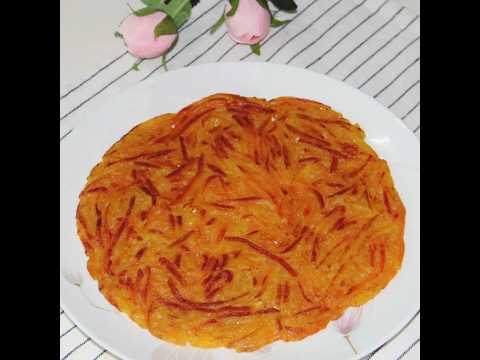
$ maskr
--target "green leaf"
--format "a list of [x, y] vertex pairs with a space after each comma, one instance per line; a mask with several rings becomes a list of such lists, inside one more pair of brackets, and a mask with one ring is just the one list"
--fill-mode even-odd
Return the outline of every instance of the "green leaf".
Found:
[[296, 2], [295, 4], [294, 0], [270, 0], [279, 10], [291, 12], [296, 11], [297, 7]]
[[147, 7], [140, 10], [136, 11], [132, 9], [132, 12], [138, 16], [143, 16], [151, 14], [157, 11], [161, 11], [165, 13], [170, 16], [173, 20], [177, 28], [179, 28], [190, 18], [192, 10], [192, 0], [141, 0]]
[[150, 7], [146, 7], [138, 10], [134, 10], [133, 13], [137, 16], [145, 16], [150, 15], [154, 13], [159, 11], [158, 9]]
[[167, 73], [167, 71], [168, 71], [166, 59], [166, 55], [164, 53], [161, 58], [162, 63], [161, 64], [161, 65]]
[[117, 31], [114, 33], [115, 38], [116, 37], [119, 38], [123, 38], [123, 35]]
[[275, 28], [275, 27], [279, 27], [286, 24], [290, 22], [290, 20], [279, 20], [275, 18], [272, 16], [271, 22], [271, 26]]
[[259, 56], [260, 54], [260, 44], [258, 43], [256, 44], [254, 44], [250, 45], [250, 47], [253, 53]]
[[140, 70], [138, 66], [140, 64], [137, 62], [132, 65], [132, 70], [137, 71], [139, 71]]
[[156, 38], [162, 35], [176, 34], [177, 32], [177, 28], [174, 22], [170, 16], [166, 16], [161, 22], [157, 24], [154, 30], [155, 39]]
[[154, 7], [164, 12], [172, 18], [178, 29], [189, 19], [191, 15], [192, 7], [191, 0], [159, 0], [158, 4]]
[[142, 0], [140, 1], [148, 7], [155, 7], [162, 1], [160, 0]]
[[[192, 8], [191, 4], [189, 0], [181, 0], [177, 2], [180, 3], [180, 1], [184, 1], [183, 6], [184, 7], [180, 7], [176, 8], [179, 10], [173, 12], [174, 15], [172, 17], [174, 21], [177, 26], [178, 27], [182, 26], [185, 22], [187, 22], [191, 15], [192, 9]], [[170, 1], [173, 2], [174, 0]]]
[[225, 16], [222, 11], [222, 15], [221, 16], [215, 23], [212, 27], [210, 31], [210, 34], [212, 34], [218, 30], [223, 24], [225, 21]]
[[262, 7], [270, 12], [270, 9], [269, 9], [267, 0], [257, 0], [258, 4]]
[[229, 0], [231, 7], [230, 12], [229, 10], [226, 14], [226, 16], [230, 17], [234, 15], [238, 9], [239, 3], [240, 0]]

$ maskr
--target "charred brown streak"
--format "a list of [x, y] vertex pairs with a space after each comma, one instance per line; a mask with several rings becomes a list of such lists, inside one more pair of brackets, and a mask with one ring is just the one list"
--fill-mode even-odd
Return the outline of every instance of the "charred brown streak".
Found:
[[337, 230], [341, 230], [347, 227], [348, 226], [356, 224], [356, 221], [352, 220], [353, 221], [346, 221], [346, 218], [344, 217], [341, 218], [336, 221], [336, 222], [328, 232], [336, 231]]
[[268, 153], [267, 152], [265, 163], [265, 168], [268, 173], [272, 172], [270, 170], [271, 165], [270, 167], [270, 157]]
[[322, 143], [318, 142], [318, 140], [314, 140], [307, 138], [300, 138], [299, 141], [300, 142], [308, 144], [323, 150], [333, 155], [335, 155], [340, 158], [346, 159], [350, 159], [350, 156], [333, 149], [329, 147]]
[[[269, 147], [272, 158], [274, 160], [278, 157], [282, 156], [282, 148], [277, 138], [273, 135], [266, 135], [262, 138], [264, 142], [268, 142]], [[273, 163], [273, 161], [271, 165], [275, 170]]]
[[325, 256], [316, 267], [318, 269], [329, 257], [329, 256], [343, 244], [348, 241], [348, 238], [345, 238], [341, 240], [325, 255]]
[[300, 292], [302, 296], [307, 302], [312, 303], [313, 303], [313, 302], [306, 294], [302, 285], [300, 281], [298, 281], [298, 285]]
[[188, 161], [189, 159], [188, 153], [186, 149], [186, 147], [184, 143], [184, 139], [181, 135], [179, 138], [179, 139], [182, 155], [185, 161]]
[[344, 175], [347, 177], [353, 177], [357, 175], [365, 169], [365, 168], [369, 163], [372, 158], [372, 157], [370, 154], [367, 159], [362, 166], [361, 166], [357, 169], [347, 174]]
[[161, 165], [159, 165], [146, 162], [140, 161], [134, 161], [134, 165], [144, 167], [155, 169], [161, 169], [164, 167]]
[[320, 159], [319, 157], [307, 157], [305, 158], [301, 158], [297, 161], [300, 163], [312, 162], [315, 163], [321, 160]]
[[149, 266], [147, 266], [145, 270], [146, 273], [145, 278], [145, 284], [140, 294], [143, 301], [145, 302], [148, 296], [149, 285], [150, 285], [151, 270]]
[[254, 201], [263, 200], [263, 198], [258, 196], [249, 196], [245, 197], [229, 199], [222, 200], [222, 202], [243, 202]]
[[336, 171], [338, 167], [338, 158], [334, 156], [333, 155], [332, 160], [330, 167], [330, 172], [332, 173]]
[[282, 148], [282, 151], [284, 160], [284, 164], [286, 168], [289, 168], [291, 164], [289, 155], [288, 150], [284, 145]]
[[275, 111], [271, 109], [255, 103], [244, 103], [240, 104], [236, 103], [231, 105], [230, 105], [226, 108], [230, 111], [235, 112], [246, 113], [255, 112], [255, 111], [267, 114], [271, 114]]
[[316, 197], [318, 201], [321, 208], [323, 209], [325, 206], [325, 201], [321, 193], [315, 189], [312, 189], [312, 191]]
[[351, 128], [352, 126], [350, 123], [345, 120], [341, 120], [341, 118], [337, 118], [340, 120], [334, 120], [318, 118], [313, 117], [303, 114], [298, 114], [299, 117], [305, 120], [317, 123], [321, 123], [328, 124], [337, 125], [346, 128]]
[[214, 261], [213, 266], [211, 271], [214, 272], [217, 270], [220, 264], [219, 260], [217, 259], [219, 258], [215, 258]]
[[203, 284], [205, 287], [205, 295], [206, 299], [211, 299], [213, 296], [215, 294], [223, 288], [223, 285], [218, 285], [215, 287], [218, 282], [223, 279], [226, 283], [230, 283], [233, 279], [234, 275], [230, 270], [222, 270], [213, 276], [214, 272], [208, 277], [204, 280]]
[[386, 190], [384, 188], [383, 192], [383, 196], [384, 204], [389, 214], [393, 215], [392, 210], [390, 204], [389, 198]]
[[225, 149], [225, 146], [218, 136], [216, 137], [214, 141], [215, 145], [211, 144], [212, 149], [214, 150], [214, 154], [220, 159], [224, 158], [228, 158], [228, 155]]
[[380, 269], [383, 273], [384, 270], [386, 254], [385, 250], [385, 246], [382, 242], [382, 244], [380, 244], [380, 248], [381, 260]]
[[315, 263], [317, 258], [317, 248], [319, 240], [319, 238], [317, 237], [315, 237], [312, 248], [311, 257], [311, 262]]
[[206, 179], [204, 184], [203, 187], [205, 190], [210, 183], [212, 181], [216, 179], [219, 179], [220, 182], [221, 177], [218, 175], [212, 175], [210, 176]]
[[346, 188], [345, 188], [334, 193], [329, 195], [328, 197], [330, 198], [333, 197], [344, 194], [353, 189], [354, 187], [355, 186], [350, 186]]
[[85, 193], [89, 193], [102, 192], [106, 192], [108, 189], [107, 188], [103, 186], [98, 186], [100, 187], [96, 187], [91, 189], [86, 190]]
[[171, 172], [165, 176], [165, 177], [169, 179], [173, 179], [177, 177], [180, 177], [184, 171], [188, 170], [193, 164], [194, 166], [195, 160], [193, 159], [189, 159], [181, 165]]
[[220, 134], [217, 138], [220, 143], [230, 150], [233, 151], [235, 150], [234, 146], [231, 143], [225, 136], [221, 135]]
[[135, 258], [138, 260], [140, 260], [143, 256], [145, 252], [147, 249], [147, 247], [145, 247], [141, 248], [135, 255]]
[[263, 294], [266, 289], [266, 282], [268, 278], [268, 275], [266, 275], [263, 280], [262, 283], [262, 287], [258, 293], [254, 296], [254, 298], [258, 298]]
[[284, 283], [283, 294], [283, 302], [286, 303], [288, 302], [289, 298], [290, 290], [289, 283], [287, 282]]
[[239, 295], [226, 300], [221, 301], [207, 302], [195, 302], [185, 298], [181, 294], [175, 284], [171, 279], [168, 279], [167, 283], [174, 298], [181, 304], [187, 308], [198, 310], [203, 310], [207, 312], [216, 312], [237, 310], [238, 311], [243, 310], [243, 311], [251, 309], [246, 306], [224, 306], [215, 309], [215, 307], [223, 305], [226, 303], [234, 301], [244, 297], [248, 295], [248, 291]]
[[248, 118], [248, 116], [244, 114], [241, 115], [237, 114], [233, 114], [232, 117], [242, 128], [249, 129], [253, 129], [254, 127], [252, 120]]
[[235, 207], [230, 205], [223, 204], [212, 202], [208, 203], [209, 205], [220, 208], [225, 209], [235, 209]]
[[327, 218], [331, 216], [333, 214], [339, 211], [343, 214], [344, 214], [346, 210], [345, 206], [341, 205], [340, 205], [335, 206], [335, 207], [325, 214], [325, 218]]
[[280, 305], [281, 305], [283, 296], [282, 291], [283, 293], [283, 289], [282, 284], [279, 283], [277, 286], [276, 299], [277, 304]]
[[175, 217], [173, 214], [169, 214], [169, 222], [172, 229], [174, 230], [176, 226]]
[[185, 285], [186, 284], [184, 279], [180, 272], [177, 269], [175, 265], [166, 258], [164, 257], [159, 257], [159, 262], [183, 285]]
[[260, 165], [260, 160], [259, 153], [257, 149], [254, 149], [254, 160], [256, 165]]
[[106, 166], [110, 166], [118, 163], [131, 161], [143, 158], [151, 159], [152, 158], [164, 156], [169, 154], [175, 151], [175, 149], [166, 149], [161, 151], [146, 153], [141, 153], [141, 154], [113, 161], [106, 164]]
[[270, 119], [266, 119], [260, 126], [261, 127], [258, 127], [257, 132], [259, 135], [263, 135], [262, 134], [264, 130], [268, 125], [268, 124], [272, 123]]
[[202, 271], [205, 270], [209, 260], [209, 256], [205, 254], [202, 255], [203, 258], [203, 262], [201, 268]]
[[294, 249], [302, 239], [308, 229], [308, 227], [304, 225], [299, 236], [286, 248], [282, 251], [280, 252], [283, 254], [288, 252]]
[[177, 267], [178, 268], [180, 269], [181, 265], [181, 262], [182, 254], [178, 254], [175, 256], [174, 263]]
[[331, 145], [330, 143], [322, 139], [320, 139], [304, 132], [291, 125], [287, 123], [285, 123], [286, 128], [292, 133], [300, 137], [300, 139], [314, 143], [320, 145], [327, 147]]
[[325, 184], [330, 187], [343, 188], [345, 188], [345, 184], [341, 183], [327, 182]]
[[216, 218], [211, 218], [208, 222], [207, 220], [206, 226], [212, 225], [216, 220]]
[[146, 177], [143, 182], [143, 186], [140, 187], [142, 191], [146, 193], [147, 195], [151, 197], [152, 201], [152, 205], [156, 206], [157, 200], [157, 199], [160, 195], [156, 188], [152, 182], [148, 177]]
[[359, 152], [359, 150], [357, 146], [352, 144], [346, 143], [341, 143], [340, 145], [344, 151], [352, 156], [354, 156], [358, 154]]
[[298, 276], [298, 272], [286, 261], [282, 258], [273, 254], [269, 251], [259, 246], [247, 239], [239, 237], [225, 237], [225, 240], [243, 243], [259, 253], [271, 259], [276, 262], [280, 265], [291, 275], [295, 277]]
[[157, 199], [160, 195], [158, 191], [150, 179], [145, 171], [141, 171], [134, 169], [132, 171], [132, 176], [137, 184], [144, 193], [149, 196], [152, 200], [152, 205], [155, 206], [157, 202]]
[[375, 258], [376, 248], [376, 244], [369, 244], [369, 251], [370, 259], [370, 263], [372, 267], [375, 267]]
[[276, 322], [278, 330], [278, 331], [282, 331], [283, 330], [283, 326], [281, 322], [280, 317], [278, 317], [276, 318]]
[[100, 242], [101, 242], [101, 236], [102, 218], [102, 214], [98, 206], [98, 203], [96, 203], [95, 206], [95, 211], [97, 220], [96, 221], [96, 233], [97, 241]]
[[154, 143], [162, 143], [171, 140], [173, 140], [178, 137], [183, 133], [191, 126], [198, 121], [202, 119], [202, 117], [216, 110], [214, 109], [207, 109], [197, 114], [193, 114], [193, 116], [188, 117], [188, 111], [182, 111], [178, 113], [174, 120], [175, 124], [175, 128], [168, 134], [157, 139]]
[[224, 176], [228, 176], [227, 175], [223, 170], [216, 166], [212, 164], [207, 164], [207, 167], [213, 172], [220, 175], [226, 177]]
[[223, 269], [227, 264], [229, 260], [229, 256], [228, 254], [224, 254], [223, 253], [222, 258], [220, 265], [220, 269]]
[[[310, 134], [314, 134], [317, 137], [319, 137], [323, 139], [326, 139], [325, 135], [322, 133], [317, 129], [311, 126], [305, 125], [304, 127]], [[323, 128], [324, 127], [320, 124], [317, 125], [319, 125]]]
[[221, 241], [223, 240], [221, 239], [223, 239], [227, 229], [226, 228], [222, 228], [219, 232], [219, 233], [216, 240], [217, 243]]
[[137, 198], [134, 196], [130, 198], [130, 199], [127, 211], [125, 215], [121, 221], [118, 229], [114, 236], [113, 242], [112, 246], [116, 243], [122, 234], [128, 222], [129, 217], [133, 209], [136, 199]]
[[173, 247], [181, 244], [188, 240], [191, 235], [196, 231], [192, 230], [185, 234], [169, 245], [169, 247]]
[[203, 153], [197, 161], [197, 169], [195, 174], [193, 177], [184, 189], [173, 201], [171, 205], [173, 205], [177, 203], [183, 199], [194, 184], [198, 179], [202, 173], [204, 169], [204, 160]]

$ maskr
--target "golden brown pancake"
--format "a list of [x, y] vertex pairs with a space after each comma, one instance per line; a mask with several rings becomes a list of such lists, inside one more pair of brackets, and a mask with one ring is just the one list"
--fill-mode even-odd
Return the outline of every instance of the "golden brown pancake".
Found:
[[138, 125], [115, 144], [92, 171], [80, 198], [77, 215], [78, 233], [88, 256], [88, 269], [108, 301], [154, 335], [169, 342], [204, 347], [228, 347], [240, 351], [252, 351], [277, 340], [299, 340], [324, 328], [330, 321], [338, 318], [347, 307], [361, 305], [370, 300], [389, 283], [401, 266], [404, 249], [403, 239], [405, 210], [393, 183], [388, 166], [364, 141], [365, 133], [326, 105], [313, 101], [289, 97], [277, 98], [269, 101], [226, 94], [216, 94], [196, 102], [177, 113], [159, 116]]

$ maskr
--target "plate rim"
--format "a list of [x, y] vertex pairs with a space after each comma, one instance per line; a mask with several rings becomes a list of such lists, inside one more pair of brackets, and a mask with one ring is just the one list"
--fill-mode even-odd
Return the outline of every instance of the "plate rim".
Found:
[[[278, 63], [272, 63], [260, 61], [258, 62], [253, 61], [239, 62], [232, 61], [230, 62], [212, 62], [197, 64], [187, 67], [183, 67], [168, 71], [168, 73], [172, 73], [184, 71], [197, 71], [201, 68], [216, 67], [244, 66], [245, 67], [275, 67], [280, 70], [306, 72], [314, 76], [327, 79], [336, 83], [348, 91], [354, 92], [365, 101], [374, 102], [377, 107], [380, 107], [389, 112], [393, 120], [405, 130], [407, 131], [409, 136], [416, 141], [418, 157], [418, 161], [420, 161], [420, 141], [402, 120], [388, 108], [376, 99], [363, 92], [354, 86], [325, 74], [319, 73], [306, 68]], [[105, 97], [97, 104], [87, 109], [80, 115], [76, 125], [64, 133], [70, 132], [68, 139], [74, 137], [78, 132], [73, 130], [87, 126], [83, 120], [89, 115], [99, 111], [105, 108], [115, 99], [142, 87], [147, 87], [159, 80], [166, 73], [158, 73], [153, 76], [121, 89]], [[384, 336], [376, 343], [365, 350], [344, 359], [345, 360], [359, 360], [366, 356], [375, 352], [393, 339], [407, 328], [409, 324], [420, 312], [420, 303], [416, 308], [408, 314], [404, 320], [399, 322], [397, 326]], [[62, 298], [62, 292], [60, 286], [60, 305], [62, 309], [75, 325], [93, 341], [122, 360], [135, 360], [99, 338], [84, 322], [73, 315], [71, 311]], [[60, 148], [63, 144], [68, 144], [68, 141], [60, 141]], [[175, 346], [175, 345], [160, 339], [158, 339], [170, 345]], [[62, 275], [60, 271], [60, 279], [62, 282]], [[142, 328], [138, 328], [143, 331], [149, 331]], [[283, 340], [276, 340], [273, 344]], [[420, 243], [420, 236], [418, 240]]]

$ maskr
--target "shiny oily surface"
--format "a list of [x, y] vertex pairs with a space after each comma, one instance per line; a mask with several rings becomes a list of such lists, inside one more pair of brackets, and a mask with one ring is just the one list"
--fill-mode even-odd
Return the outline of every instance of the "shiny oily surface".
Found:
[[365, 303], [386, 286], [400, 268], [403, 256], [404, 207], [394, 187], [388, 166], [364, 141], [364, 132], [324, 104], [285, 96], [269, 101], [218, 93], [191, 105], [178, 113], [160, 116], [140, 124], [113, 146], [93, 170], [81, 195], [77, 215], [77, 228], [88, 257], [88, 268], [108, 300], [137, 323], [159, 338], [181, 345], [189, 343], [201, 347], [229, 347], [239, 351], [252, 351], [276, 340], [299, 340], [320, 330], [340, 315], [346, 307]]

